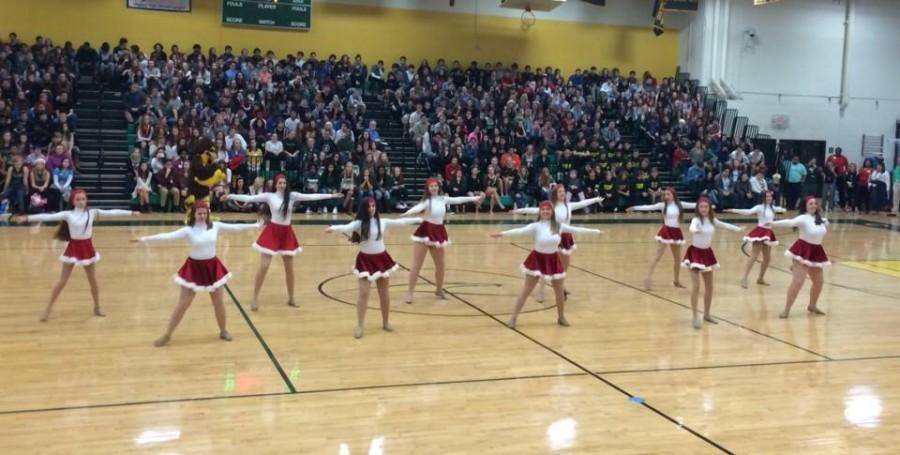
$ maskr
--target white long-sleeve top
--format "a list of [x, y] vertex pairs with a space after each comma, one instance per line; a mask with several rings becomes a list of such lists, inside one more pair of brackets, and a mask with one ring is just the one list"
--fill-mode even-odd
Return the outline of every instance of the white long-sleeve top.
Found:
[[52, 214], [45, 214], [31, 215], [27, 216], [26, 221], [31, 222], [60, 221], [64, 221], [68, 223], [69, 227], [70, 237], [75, 240], [84, 240], [92, 238], [92, 226], [95, 220], [100, 216], [129, 216], [133, 213], [127, 210], [111, 209], [90, 209], [86, 210], [77, 208], [67, 211], [62, 211]]
[[775, 221], [772, 225], [778, 227], [797, 227], [799, 230], [799, 238], [810, 244], [817, 245], [821, 245], [827, 230], [828, 220], [823, 218], [823, 223], [819, 225], [815, 225], [815, 216], [807, 214], [802, 214], [794, 218]]
[[412, 207], [403, 214], [405, 216], [419, 213], [423, 213], [422, 218], [429, 223], [439, 225], [443, 224], [446, 213], [446, 206], [475, 202], [478, 197], [449, 197], [445, 195], [439, 195], [433, 196], [426, 200], [420, 202]]
[[552, 254], [557, 252], [561, 233], [568, 233], [601, 234], [601, 230], [573, 226], [566, 224], [560, 224], [558, 233], [552, 233], [551, 223], [548, 219], [531, 223], [523, 227], [507, 230], [499, 233], [504, 236], [514, 236], [519, 235], [532, 234], [534, 239], [534, 250], [543, 254]]
[[[665, 206], [664, 220], [664, 224], [669, 227], [675, 228], [679, 228], [679, 218], [680, 212], [677, 204], [673, 203], [657, 202], [659, 203], [648, 205], [641, 205], [630, 207], [634, 211], [663, 211]], [[697, 204], [688, 202], [681, 202], [682, 209], [693, 210]]]
[[713, 239], [716, 226], [733, 231], [741, 231], [742, 229], [738, 226], [715, 219], [713, 223], [707, 219], [702, 220], [698, 217], [693, 217], [689, 230], [692, 234], [692, 245], [697, 248], [705, 249], [710, 248]]
[[758, 226], [762, 227], [766, 227], [773, 222], [776, 213], [785, 213], [786, 211], [784, 208], [775, 206], [771, 208], [768, 206], [763, 204], [759, 204], [749, 209], [733, 209], [729, 212], [737, 214], [747, 216], [756, 214], [758, 221]]
[[216, 243], [219, 232], [233, 232], [258, 228], [261, 223], [245, 224], [237, 224], [217, 222], [213, 222], [210, 229], [205, 223], [198, 223], [193, 226], [185, 226], [175, 231], [147, 236], [138, 238], [141, 242], [172, 240], [184, 238], [188, 238], [191, 244], [191, 248], [189, 257], [193, 259], [200, 260], [213, 259], [216, 255]]
[[880, 172], [876, 170], [870, 174], [869, 183], [869, 187], [874, 186], [875, 182], [880, 181], [884, 183], [890, 189], [890, 174], [887, 172]]
[[287, 216], [282, 215], [281, 209], [284, 199], [283, 193], [277, 191], [269, 193], [261, 193], [254, 195], [228, 195], [226, 199], [241, 202], [263, 203], [267, 204], [271, 213], [271, 222], [280, 225], [290, 225], [294, 202], [303, 201], [315, 201], [333, 198], [334, 196], [330, 194], [307, 194], [295, 192], [290, 192], [290, 198], [291, 204], [289, 204]]
[[[556, 221], [561, 224], [569, 224], [571, 221], [571, 216], [573, 211], [583, 209], [593, 204], [602, 202], [602, 198], [597, 197], [576, 202], [568, 203], [557, 202], [554, 206], [554, 210]], [[520, 214], [539, 214], [540, 210], [540, 207], [531, 207], [514, 210], [513, 213]]]
[[[370, 219], [369, 239], [363, 239], [360, 244], [360, 252], [367, 254], [379, 254], [386, 250], [384, 241], [388, 228], [392, 226], [413, 225], [422, 223], [423, 219], [419, 217], [413, 217], [409, 218], [404, 218], [390, 219], [380, 218], [381, 228], [381, 237], [378, 236], [379, 231], [378, 222], [375, 218]], [[331, 230], [350, 234], [354, 232], [360, 232], [361, 224], [361, 220], [355, 220], [347, 224], [331, 226]]]

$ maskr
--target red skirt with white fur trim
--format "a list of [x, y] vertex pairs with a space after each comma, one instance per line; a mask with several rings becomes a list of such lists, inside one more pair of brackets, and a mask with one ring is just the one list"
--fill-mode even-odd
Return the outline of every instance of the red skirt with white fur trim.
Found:
[[820, 268], [830, 266], [831, 263], [822, 245], [811, 244], [801, 239], [797, 239], [794, 243], [785, 253], [785, 256], [789, 257], [807, 266]]
[[769, 246], [777, 246], [779, 242], [777, 240], [773, 231], [772, 230], [761, 226], [757, 226], [742, 238], [745, 242], [756, 243], [761, 242]]
[[415, 232], [410, 237], [412, 241], [425, 244], [434, 247], [442, 248], [450, 245], [451, 243], [445, 226], [431, 223], [424, 221], [419, 226]]
[[196, 292], [212, 292], [226, 284], [232, 275], [226, 268], [222, 262], [216, 257], [209, 259], [199, 260], [188, 257], [183, 265], [174, 277], [174, 281], [180, 285]]
[[64, 263], [84, 266], [96, 263], [100, 260], [100, 255], [93, 247], [91, 239], [71, 239], [62, 255], [58, 258]]
[[388, 278], [390, 274], [397, 270], [399, 266], [386, 251], [381, 253], [375, 254], [358, 253], [353, 271], [354, 275], [362, 279], [367, 279], [370, 281], [375, 281], [382, 278]]
[[293, 256], [302, 250], [290, 225], [283, 225], [270, 222], [266, 223], [256, 242], [252, 245], [255, 250], [267, 255], [282, 255]]
[[704, 272], [708, 272], [719, 267], [717, 260], [711, 248], [698, 248], [692, 245], [688, 247], [682, 263], [684, 267], [697, 270]]
[[681, 229], [676, 227], [671, 227], [663, 225], [659, 230], [656, 236], [657, 242], [667, 244], [684, 244], [685, 242], [683, 234]]
[[574, 236], [570, 233], [561, 233], [560, 235], [559, 252], [567, 256], [571, 255], [577, 247], [575, 243]]
[[522, 272], [530, 276], [541, 277], [548, 281], [563, 279], [566, 275], [559, 253], [546, 254], [535, 251], [531, 251], [521, 266]]

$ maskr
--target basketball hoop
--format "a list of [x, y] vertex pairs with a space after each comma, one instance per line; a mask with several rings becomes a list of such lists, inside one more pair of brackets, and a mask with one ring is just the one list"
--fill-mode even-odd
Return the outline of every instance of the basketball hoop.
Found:
[[532, 11], [530, 7], [525, 9], [521, 16], [521, 27], [523, 31], [528, 31], [536, 22], [536, 16]]

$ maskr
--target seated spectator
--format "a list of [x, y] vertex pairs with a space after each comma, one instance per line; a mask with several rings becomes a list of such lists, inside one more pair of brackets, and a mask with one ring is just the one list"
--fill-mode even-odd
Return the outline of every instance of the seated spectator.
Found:
[[32, 168], [29, 174], [29, 187], [30, 189], [29, 200], [30, 213], [41, 213], [46, 209], [49, 199], [49, 188], [52, 181], [52, 177], [50, 173], [46, 168], [46, 162], [42, 157], [33, 162]]
[[151, 211], [150, 202], [150, 195], [152, 191], [151, 184], [153, 177], [148, 163], [144, 161], [140, 163], [135, 176], [134, 189], [132, 193], [132, 198], [137, 198], [139, 207], [141, 212], [147, 213]]
[[48, 203], [50, 210], [56, 211], [60, 211], [65, 209], [67, 201], [69, 201], [72, 188], [74, 173], [71, 167], [71, 162], [68, 158], [64, 158], [60, 164], [53, 169], [52, 174], [52, 184], [50, 190], [50, 195]]
[[9, 201], [9, 212], [18, 215], [22, 215], [26, 213], [26, 198], [29, 186], [30, 178], [30, 170], [25, 164], [23, 157], [18, 153], [12, 153], [10, 160], [10, 164], [7, 169], [2, 196]]
[[[160, 212], [175, 211], [179, 210], [180, 206], [180, 178], [172, 160], [163, 159], [163, 168], [155, 174], [154, 179], [159, 197]], [[170, 199], [172, 203], [171, 207], [167, 206]]]
[[750, 181], [748, 173], [742, 173], [739, 180], [735, 185], [735, 192], [737, 201], [736, 206], [739, 209], [744, 209], [751, 208], [755, 203]]

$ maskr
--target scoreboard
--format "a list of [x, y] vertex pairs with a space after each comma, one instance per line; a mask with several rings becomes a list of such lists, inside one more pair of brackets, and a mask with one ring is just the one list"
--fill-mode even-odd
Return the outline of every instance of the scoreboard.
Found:
[[272, 27], [305, 30], [311, 27], [311, 8], [312, 0], [222, 0], [222, 25], [252, 26], [261, 27]]

